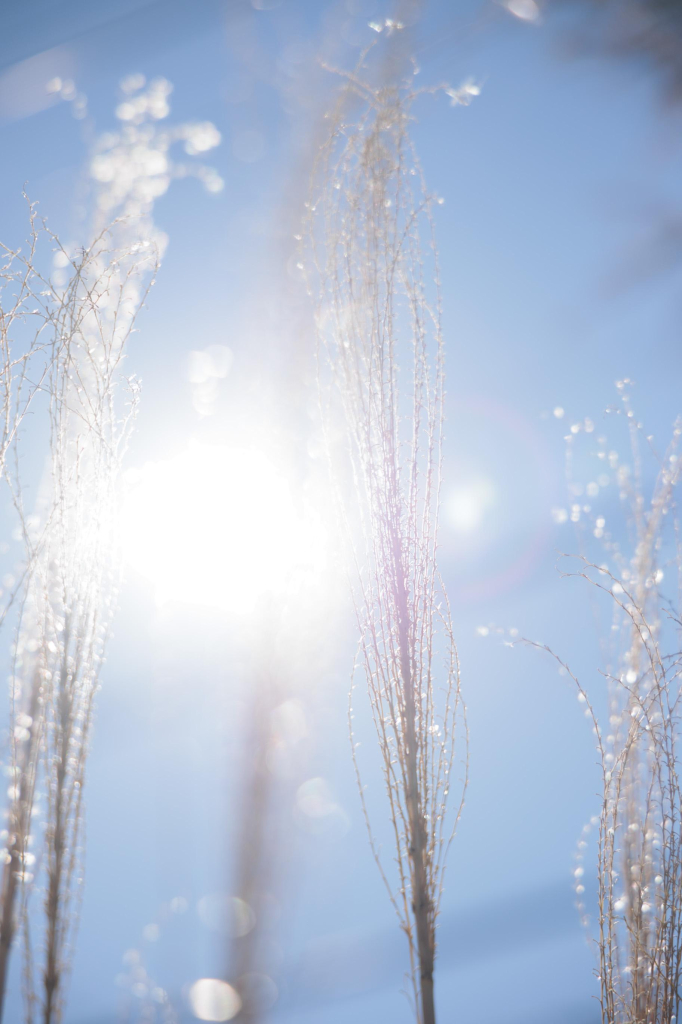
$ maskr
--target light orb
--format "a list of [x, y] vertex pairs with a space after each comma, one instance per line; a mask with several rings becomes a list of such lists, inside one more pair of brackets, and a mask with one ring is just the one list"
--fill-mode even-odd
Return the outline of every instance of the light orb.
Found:
[[219, 979], [209, 978], [202, 978], [192, 984], [189, 990], [188, 999], [193, 1015], [199, 1020], [211, 1022], [224, 1022], [232, 1019], [238, 1014], [241, 1008], [241, 1000], [235, 989], [227, 983]]
[[280, 592], [289, 585], [297, 571], [311, 571], [320, 564], [321, 540], [319, 528], [295, 506], [288, 483], [262, 453], [193, 441], [173, 459], [148, 463], [129, 480], [129, 490], [122, 509], [122, 541], [125, 560], [153, 584], [158, 604], [174, 601], [215, 607], [237, 614], [251, 611], [262, 594]]

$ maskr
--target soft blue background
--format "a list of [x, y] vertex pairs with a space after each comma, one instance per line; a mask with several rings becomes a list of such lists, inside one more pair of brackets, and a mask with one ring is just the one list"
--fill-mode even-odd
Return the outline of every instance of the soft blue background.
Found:
[[[663, 438], [680, 408], [679, 263], [659, 265], [657, 237], [680, 212], [680, 114], [662, 106], [659, 83], [631, 66], [566, 54], [569, 17], [549, 12], [539, 25], [522, 24], [497, 5], [433, 0], [413, 33], [422, 82], [482, 81], [482, 93], [469, 108], [451, 109], [443, 97], [420, 102], [415, 136], [430, 187], [446, 200], [437, 213], [448, 359], [447, 452], [442, 562], [453, 607], [471, 729], [471, 784], [444, 898], [437, 987], [440, 1019], [502, 1024], [591, 1024], [598, 1019], [592, 955], [572, 904], [573, 853], [583, 825], [597, 809], [593, 745], [573, 693], [548, 659], [475, 634], [479, 625], [512, 626], [555, 647], [598, 690], [598, 642], [579, 582], [558, 579], [555, 554], [572, 546], [570, 528], [553, 525], [550, 508], [565, 505], [562, 435], [568, 423], [590, 414], [600, 424], [619, 376], [636, 380], [635, 403], [650, 432]], [[173, 455], [188, 437], [257, 430], [259, 392], [295, 455], [306, 448], [304, 404], [313, 395], [309, 314], [291, 270], [292, 244], [321, 113], [334, 82], [314, 61], [321, 52], [350, 67], [381, 4], [284, 0], [271, 10], [256, 10], [245, 0], [88, 0], [28, 0], [0, 9], [0, 232], [13, 245], [24, 231], [23, 186], [65, 238], [76, 230], [78, 190], [87, 150], [66, 102], [44, 107], [11, 91], [14, 66], [48, 50], [50, 73], [75, 78], [100, 131], [112, 126], [118, 80], [130, 71], [169, 78], [174, 83], [171, 120], [213, 120], [223, 135], [222, 147], [207, 155], [227, 182], [221, 195], [208, 195], [192, 180], [179, 182], [157, 203], [155, 219], [171, 241], [127, 368], [143, 377], [143, 404], [129, 465]], [[249, 659], [240, 632], [209, 609], [155, 609], [149, 588], [131, 572], [124, 591], [99, 701], [88, 785], [87, 882], [66, 1022], [77, 1024], [114, 1022], [122, 991], [114, 985], [126, 949], [141, 949], [149, 970], [183, 1007], [182, 987], [199, 977], [222, 974], [226, 950], [195, 914], [197, 899], [227, 887], [241, 757], [240, 724]], [[280, 863], [281, 918], [274, 931], [282, 956], [271, 970], [282, 995], [271, 1016], [284, 1024], [409, 1021], [411, 1012], [399, 990], [405, 961], [402, 939], [369, 853], [348, 754], [345, 711], [354, 630], [342, 591], [334, 602], [334, 628], [292, 688], [308, 707], [312, 733], [301, 756], [301, 777], [325, 776], [351, 823], [346, 835], [306, 836], [292, 824]], [[236, 357], [216, 418], [201, 424], [192, 409], [186, 353], [215, 343], [230, 345]], [[474, 474], [494, 480], [498, 496], [475, 543], [463, 542], [447, 524], [447, 493]], [[240, 162], [233, 146], [241, 131], [255, 128], [266, 138], [265, 154], [255, 163]], [[175, 896], [186, 897], [190, 909], [165, 921], [163, 907]], [[157, 943], [144, 942], [141, 929], [155, 920], [163, 925]], [[240, 424], [238, 411], [255, 402], [254, 423]], [[6, 1020], [21, 1019], [17, 984]], [[381, 816], [381, 792], [376, 785], [368, 797]], [[556, 404], [568, 410], [561, 425], [549, 415]]]

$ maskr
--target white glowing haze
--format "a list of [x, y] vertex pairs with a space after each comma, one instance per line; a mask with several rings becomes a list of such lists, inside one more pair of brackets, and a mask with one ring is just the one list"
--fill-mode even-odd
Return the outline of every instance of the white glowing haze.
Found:
[[459, 485], [450, 492], [446, 497], [444, 505], [445, 513], [445, 523], [459, 533], [468, 534], [475, 532], [483, 525], [486, 514], [496, 501], [496, 489], [492, 481], [486, 478], [475, 478]]
[[233, 613], [250, 612], [261, 594], [280, 592], [296, 569], [311, 570], [319, 566], [321, 554], [320, 531], [298, 514], [287, 482], [261, 453], [193, 442], [171, 460], [147, 464], [133, 478], [123, 509], [122, 523], [124, 555], [129, 563], [154, 584], [157, 602], [177, 601], [217, 607]]

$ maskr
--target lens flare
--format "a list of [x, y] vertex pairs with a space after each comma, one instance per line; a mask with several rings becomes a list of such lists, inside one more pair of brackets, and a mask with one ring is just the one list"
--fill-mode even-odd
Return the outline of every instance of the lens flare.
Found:
[[249, 612], [263, 593], [280, 593], [304, 573], [319, 569], [322, 549], [320, 527], [295, 506], [288, 483], [261, 453], [193, 442], [175, 458], [145, 465], [130, 483], [122, 514], [122, 537], [125, 559], [153, 584], [158, 604], [174, 601], [216, 607], [234, 613]]
[[225, 1022], [235, 1017], [241, 1008], [241, 999], [233, 987], [221, 980], [212, 978], [202, 978], [195, 982], [189, 990], [188, 999], [192, 1012], [198, 1020], [213, 1022]]
[[477, 530], [483, 525], [486, 513], [496, 503], [496, 489], [492, 481], [485, 478], [477, 478], [462, 484], [451, 491], [445, 501], [445, 523], [459, 533], [466, 534], [472, 533]]

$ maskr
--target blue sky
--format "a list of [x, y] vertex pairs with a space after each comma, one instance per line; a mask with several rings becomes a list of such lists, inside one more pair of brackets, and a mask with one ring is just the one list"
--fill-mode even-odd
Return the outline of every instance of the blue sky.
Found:
[[[559, 580], [555, 557], [573, 544], [569, 527], [554, 524], [550, 509], [566, 505], [562, 438], [567, 424], [592, 415], [599, 432], [618, 377], [635, 380], [634, 402], [650, 433], [664, 439], [679, 409], [682, 360], [679, 338], [681, 263], [655, 269], [656, 235], [680, 214], [680, 112], [663, 107], [658, 82], [626, 64], [566, 53], [567, 15], [550, 12], [537, 24], [523, 23], [495, 4], [427, 3], [412, 37], [423, 83], [478, 81], [483, 89], [470, 107], [452, 109], [442, 95], [420, 99], [414, 133], [429, 186], [446, 200], [435, 216], [442, 273], [448, 381], [442, 565], [454, 612], [471, 727], [471, 785], [445, 893], [437, 991], [443, 1019], [510, 1024], [590, 1024], [597, 1019], [591, 954], [571, 904], [574, 843], [597, 806], [592, 738], [570, 689], [547, 659], [476, 634], [478, 626], [514, 627], [555, 647], [597, 688], [598, 641], [578, 581]], [[293, 243], [320, 121], [336, 80], [315, 63], [319, 54], [349, 68], [382, 4], [288, 1], [259, 9], [244, 0], [120, 0], [107, 4], [30, 0], [0, 13], [1, 238], [15, 245], [24, 232], [23, 186], [60, 236], [77, 235], [90, 131], [111, 130], [119, 80], [134, 71], [173, 82], [171, 122], [212, 120], [223, 143], [205, 156], [226, 182], [222, 192], [208, 195], [194, 179], [177, 181], [156, 204], [155, 221], [170, 238], [166, 256], [127, 366], [143, 379], [143, 401], [129, 465], [173, 457], [188, 438], [227, 439], [266, 433], [273, 421], [289, 439], [275, 448], [296, 464], [305, 445], [305, 404], [312, 394], [310, 314], [292, 268]], [[231, 823], [236, 812], [250, 656], [241, 630], [210, 609], [155, 607], [149, 586], [129, 571], [100, 695], [88, 786], [87, 880], [67, 1020], [71, 1024], [113, 1023], [121, 993], [115, 983], [126, 949], [141, 949], [153, 975], [183, 1006], [182, 987], [223, 970], [223, 940], [204, 926], [195, 908], [203, 896], [229, 888]], [[282, 915], [274, 933], [281, 952], [273, 973], [282, 994], [271, 1019], [286, 1024], [411, 1020], [401, 988], [401, 937], [369, 852], [349, 759], [345, 712], [354, 627], [342, 594], [332, 602], [335, 626], [292, 687], [310, 719], [301, 765], [305, 777], [324, 777], [344, 812], [347, 828], [321, 836], [292, 831], [281, 853]], [[187, 376], [188, 353], [223, 344], [235, 354], [213, 418], [197, 417]], [[483, 478], [493, 491], [477, 532], [460, 534], [449, 512], [451, 496]], [[68, 102], [47, 103], [41, 84], [47, 73], [73, 79], [88, 98], [89, 121], [74, 121]], [[188, 901], [185, 913], [163, 912], [174, 896]], [[339, 967], [339, 978], [324, 974], [324, 950]], [[159, 939], [144, 940], [143, 928], [159, 921]], [[245, 147], [255, 134], [257, 159], [244, 160]], [[381, 819], [379, 786], [369, 799]]]

